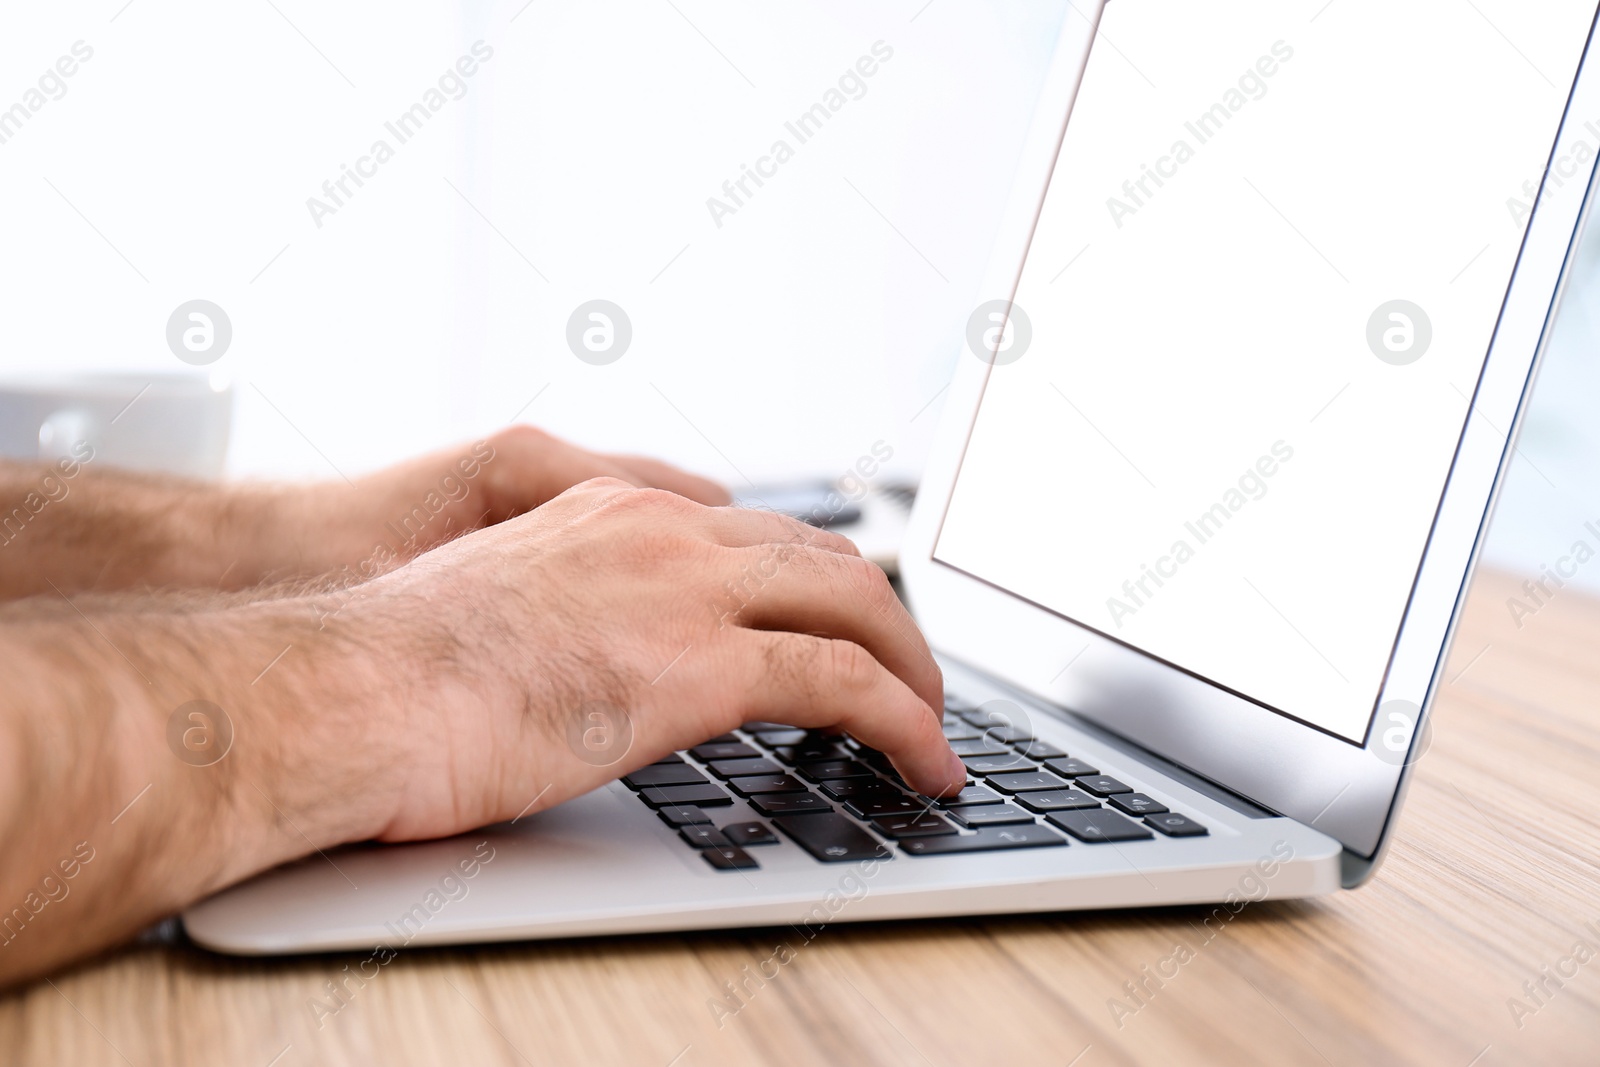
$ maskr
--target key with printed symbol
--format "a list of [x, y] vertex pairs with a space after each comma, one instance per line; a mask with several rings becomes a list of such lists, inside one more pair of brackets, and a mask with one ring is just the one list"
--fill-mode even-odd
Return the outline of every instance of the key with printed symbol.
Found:
[[1030, 792], [1063, 790], [1068, 788], [1068, 783], [1052, 774], [1041, 771], [1031, 772], [989, 775], [986, 783], [994, 789], [1007, 794], [1014, 794]]
[[1144, 822], [1167, 835], [1175, 837], [1196, 836], [1204, 836], [1208, 834], [1208, 828], [1178, 813], [1166, 812], [1147, 816]]
[[891, 854], [887, 848], [853, 822], [836, 812], [780, 817], [771, 820], [777, 829], [792, 839], [820, 862], [843, 862], [871, 858], [888, 858]]
[[695, 759], [705, 762], [734, 759], [757, 758], [761, 755], [757, 750], [746, 744], [736, 740], [731, 742], [709, 742], [691, 748], [689, 752]]
[[833, 808], [821, 797], [810, 792], [802, 793], [764, 795], [751, 798], [749, 803], [758, 813], [769, 816], [793, 814], [831, 812]]
[[985, 776], [996, 774], [1033, 772], [1038, 769], [1037, 765], [1013, 753], [1007, 753], [1002, 755], [992, 756], [969, 757], [962, 760], [970, 773], [976, 776]]
[[1134, 792], [1108, 796], [1108, 803], [1114, 808], [1127, 814], [1139, 816], [1162, 814], [1168, 811], [1167, 807], [1145, 794]]
[[678, 832], [682, 839], [693, 847], [698, 849], [729, 846], [731, 842], [720, 832], [708, 824], [702, 824], [682, 827]]
[[819, 787], [822, 794], [833, 800], [841, 802], [857, 798], [886, 799], [894, 799], [903, 795], [901, 791], [889, 783], [877, 778], [866, 779], [842, 779], [823, 782]]
[[1035, 819], [1032, 814], [1010, 804], [973, 806], [954, 809], [949, 812], [950, 816], [963, 825], [970, 828], [987, 827], [1010, 824], [1032, 823]]
[[897, 815], [916, 814], [926, 810], [925, 805], [904, 794], [894, 796], [874, 795], [853, 798], [846, 803], [846, 808], [851, 814], [863, 819], [872, 819]]
[[1094, 775], [1077, 777], [1076, 784], [1082, 789], [1096, 796], [1104, 797], [1114, 794], [1133, 792], [1132, 788], [1119, 780], [1107, 775]]
[[966, 786], [956, 795], [939, 799], [935, 802], [939, 808], [954, 808], [966, 806], [994, 804], [1002, 803], [1005, 798], [993, 791], [982, 786]]
[[708, 768], [714, 776], [724, 779], [749, 776], [779, 774], [784, 772], [784, 768], [773, 761], [763, 758], [748, 758], [744, 759], [717, 760], [708, 763]]
[[1081, 776], [1096, 775], [1100, 773], [1098, 768], [1081, 759], [1069, 758], [1063, 759], [1046, 760], [1045, 768], [1065, 778], [1076, 778]]
[[1014, 799], [1021, 805], [1029, 810], [1042, 813], [1053, 811], [1092, 808], [1097, 808], [1101, 805], [1095, 798], [1077, 790], [1063, 789], [1058, 791], [1031, 792], [1019, 794]]
[[1047, 820], [1080, 840], [1091, 843], [1141, 840], [1153, 838], [1149, 830], [1119, 814], [1103, 808], [1089, 810], [1064, 811], [1052, 813], [1046, 816]]
[[728, 787], [737, 795], [747, 798], [761, 795], [776, 794], [805, 793], [806, 789], [804, 784], [786, 774], [774, 774], [757, 776], [732, 778], [727, 781]]
[[871, 822], [872, 828], [884, 836], [898, 839], [925, 836], [953, 834], [957, 833], [957, 828], [938, 815], [931, 813], [892, 816], [875, 819]]
[[668, 806], [658, 809], [657, 813], [660, 818], [670, 826], [677, 827], [699, 824], [708, 824], [711, 820], [700, 808], [689, 806]]
[[743, 847], [777, 844], [779, 839], [765, 824], [758, 821], [752, 821], [724, 825], [720, 831], [732, 844]]
[[900, 850], [911, 856], [927, 856], [1068, 845], [1067, 839], [1045, 827], [1033, 824], [1024, 826], [980, 829], [973, 835], [919, 837], [898, 841]]
[[700, 853], [705, 860], [717, 870], [738, 870], [759, 869], [759, 863], [739, 847], [731, 846], [704, 848]]
[[830, 760], [798, 763], [797, 770], [800, 776], [812, 782], [820, 782], [832, 780], [875, 777], [871, 769], [859, 761], [848, 760]]

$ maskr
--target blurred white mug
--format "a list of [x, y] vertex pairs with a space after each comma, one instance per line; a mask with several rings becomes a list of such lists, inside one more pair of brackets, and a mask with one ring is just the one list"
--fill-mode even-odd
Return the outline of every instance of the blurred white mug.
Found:
[[52, 462], [67, 459], [141, 471], [167, 473], [214, 481], [222, 476], [230, 434], [233, 399], [231, 385], [214, 386], [206, 374], [162, 372], [145, 374], [81, 374], [0, 379], [0, 455], [10, 459]]

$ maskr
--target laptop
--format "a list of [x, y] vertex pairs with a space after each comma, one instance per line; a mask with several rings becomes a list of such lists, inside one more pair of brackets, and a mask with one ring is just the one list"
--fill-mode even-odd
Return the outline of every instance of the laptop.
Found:
[[1600, 140], [1600, 65], [1590, 60], [1597, 0], [1498, 3], [1080, 0], [1067, 11], [982, 296], [968, 324], [900, 561], [904, 590], [946, 672], [945, 731], [971, 771], [961, 795], [937, 800], [911, 794], [882, 756], [851, 739], [761, 722], [713, 739], [556, 807], [453, 839], [398, 846], [353, 846], [266, 873], [188, 909], [182, 921], [193, 940], [222, 952], [255, 954], [784, 925], [808, 938], [835, 922], [1206, 904], [1220, 925], [1249, 902], [1337, 893], [1371, 877], [1392, 837], [1409, 773], [1428, 745], [1428, 707], [1441, 686], [1452, 633], [1585, 216]]

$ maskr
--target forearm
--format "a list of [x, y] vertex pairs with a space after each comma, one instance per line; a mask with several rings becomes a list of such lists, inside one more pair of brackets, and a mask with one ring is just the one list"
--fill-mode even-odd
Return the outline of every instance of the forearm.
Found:
[[[221, 887], [286, 860], [381, 832], [393, 804], [393, 785], [382, 777], [395, 756], [370, 711], [392, 683], [374, 663], [353, 655], [338, 627], [319, 629], [319, 618], [338, 605], [297, 599], [250, 604], [166, 604], [160, 609], [82, 604], [22, 616], [16, 607], [0, 615], [0, 856], [0, 984], [9, 984], [120, 940]], [[226, 750], [217, 742], [226, 732], [217, 713], [191, 717], [198, 699], [220, 707], [233, 731]]]
[[166, 588], [244, 589], [265, 582], [326, 573], [337, 568], [336, 557], [354, 552], [354, 545], [330, 544], [316, 532], [331, 524], [316, 512], [337, 506], [333, 487], [293, 490], [254, 485], [222, 486], [115, 470], [97, 470], [88, 462], [57, 465], [0, 463], [0, 600], [43, 594]]
[[[350, 482], [338, 480], [303, 487], [245, 483], [218, 485], [96, 467], [91, 458], [46, 465], [0, 462], [0, 600], [44, 594], [186, 588], [240, 591], [263, 583], [331, 576], [344, 583], [372, 578], [446, 540], [534, 506], [543, 496], [527, 491], [529, 460], [510, 469], [496, 461], [494, 444], [483, 442], [426, 456]], [[588, 475], [580, 461], [552, 475], [551, 493], [565, 489], [566, 476]], [[512, 441], [549, 440], [529, 433], [502, 435]]]

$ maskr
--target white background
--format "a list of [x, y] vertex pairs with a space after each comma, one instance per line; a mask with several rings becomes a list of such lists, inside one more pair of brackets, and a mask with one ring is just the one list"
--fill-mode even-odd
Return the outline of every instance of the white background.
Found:
[[[1279, 3], [1243, 2], [1217, 7], [1151, 0], [1108, 8], [1088, 69], [1016, 300], [1033, 320], [1033, 348], [992, 375], [937, 554], [943, 559], [1221, 684], [1353, 739], [1363, 735], [1516, 255], [1521, 231], [1510, 225], [1505, 199], [1545, 166], [1594, 5], [1578, 0], [1504, 12], [1498, 27], [1460, 4], [1348, 2], [1313, 26]], [[1432, 319], [1432, 347], [1414, 365], [1381, 362], [1366, 345], [1372, 310], [1398, 297], [1420, 304]], [[1294, 450], [1255, 501], [1236, 496], [1226, 527], [1205, 544], [1184, 526], [1220, 500], [1280, 440]], [[1113, 220], [1107, 197], [1135, 198], [1121, 186], [1182, 139], [1195, 151], [1134, 214]], [[1204, 113], [1252, 71], [1224, 126], [1203, 143], [1184, 123]], [[1182, 540], [1196, 553], [1159, 587], [1124, 588]], [[1039, 456], [1055, 459], [1041, 478]]]
[[[233, 473], [334, 477], [501, 426], [516, 414], [596, 447], [656, 452], [729, 482], [845, 470], [881, 439], [895, 450], [894, 472], [917, 471], [957, 349], [1065, 3], [974, 5], [942, 1], [753, 5], [702, 0], [469, 4], [125, 1], [67, 5], [7, 5], [0, 15], [0, 107], [8, 106], [80, 38], [96, 55], [0, 152], [0, 293], [4, 294], [0, 369], [181, 369], [163, 341], [167, 315], [184, 300], [209, 298], [230, 313], [235, 341], [218, 367], [238, 389]], [[304, 206], [480, 37], [496, 51], [468, 87], [319, 230]], [[717, 229], [705, 204], [882, 39], [895, 55], [747, 206]], [[589, 367], [566, 350], [565, 322], [577, 304], [598, 297], [621, 304], [635, 327], [632, 349], [613, 366]]]

